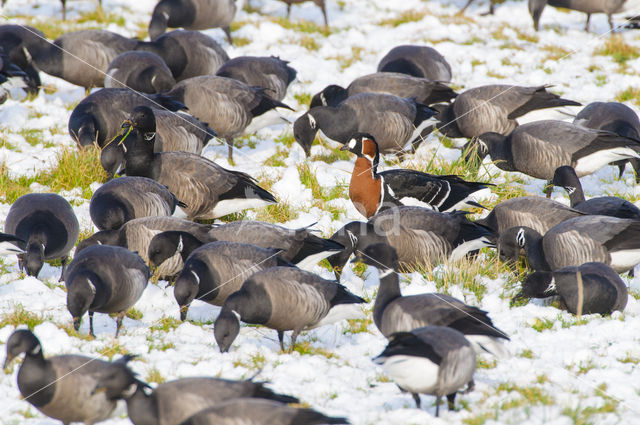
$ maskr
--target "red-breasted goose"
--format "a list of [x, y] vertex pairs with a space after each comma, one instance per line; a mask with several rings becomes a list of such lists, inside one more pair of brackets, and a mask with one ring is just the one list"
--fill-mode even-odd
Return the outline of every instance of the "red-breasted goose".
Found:
[[[523, 283], [521, 291], [515, 296], [514, 300], [525, 298], [546, 298], [554, 296], [559, 296], [570, 313], [577, 314], [579, 310], [583, 314], [596, 314], [608, 315], [615, 311], [623, 311], [627, 303], [628, 297], [627, 287], [617, 272], [607, 265], [600, 262], [591, 262], [576, 266], [565, 267], [552, 272], [544, 271], [537, 271], [527, 277]], [[578, 273], [580, 273], [583, 287], [582, 304], [580, 308]]]
[[29, 90], [29, 94], [36, 95], [42, 85], [39, 73], [34, 64], [31, 56], [25, 48], [26, 44], [31, 43], [38, 43], [40, 39], [46, 39], [42, 32], [32, 27], [24, 25], [0, 25], [0, 46], [9, 58], [9, 60], [17, 66], [28, 75], [32, 85]]
[[269, 96], [276, 100], [281, 101], [285, 97], [287, 88], [292, 81], [296, 78], [297, 71], [288, 65], [289, 62], [274, 56], [267, 57], [245, 56], [241, 56], [229, 60], [219, 68], [216, 74], [218, 76], [236, 79], [250, 86], [258, 86], [264, 88]]
[[74, 247], [79, 235], [79, 224], [71, 205], [61, 196], [51, 193], [32, 193], [21, 196], [13, 203], [6, 218], [4, 230], [26, 242], [24, 246], [25, 254], [19, 254], [20, 268], [25, 270], [28, 275], [37, 277], [45, 260], [62, 259], [62, 277], [68, 258], [68, 254]]
[[401, 45], [393, 48], [380, 60], [377, 69], [378, 72], [394, 72], [406, 74], [416, 77], [423, 78], [434, 81], [450, 82], [452, 77], [451, 68], [449, 64], [446, 60], [438, 51], [431, 47], [414, 45]]
[[474, 348], [478, 353], [487, 352], [497, 356], [506, 356], [509, 352], [503, 347], [502, 340], [509, 340], [508, 336], [494, 326], [487, 312], [476, 307], [468, 305], [457, 299], [447, 295], [438, 293], [428, 293], [409, 296], [402, 296], [400, 289], [397, 271], [399, 266], [398, 257], [395, 249], [387, 244], [373, 244], [356, 253], [357, 260], [378, 269], [380, 276], [380, 284], [374, 305], [373, 316], [376, 326], [384, 336], [391, 339], [396, 332], [408, 332], [423, 326], [447, 326], [463, 333], [472, 343]]
[[431, 117], [435, 115], [435, 111], [425, 105], [418, 103], [413, 99], [401, 98], [393, 95], [374, 93], [361, 93], [356, 95], [349, 97], [337, 106], [318, 106], [311, 109], [296, 120], [293, 128], [295, 138], [309, 157], [311, 146], [318, 131], [322, 131], [324, 135], [333, 140], [344, 144], [348, 142], [353, 134], [357, 132], [363, 132], [373, 135], [378, 144], [381, 153], [397, 153], [403, 150], [411, 142], [419, 143], [422, 132], [433, 123]]
[[145, 106], [135, 107], [130, 120], [124, 123], [129, 124], [135, 129], [136, 145], [125, 152], [125, 171], [128, 176], [142, 176], [151, 178], [164, 185], [187, 206], [181, 207], [189, 219], [212, 219], [249, 208], [257, 208], [276, 203], [276, 200], [270, 193], [258, 186], [254, 178], [245, 173], [226, 169], [203, 157], [185, 152], [166, 152], [154, 153], [155, 133], [156, 127], [154, 114], [151, 108]]
[[112, 60], [109, 65], [104, 78], [104, 88], [128, 88], [145, 93], [151, 94], [166, 91], [172, 88], [176, 82], [170, 70], [162, 58], [155, 54], [150, 52], [140, 51], [129, 51], [119, 55]]
[[627, 0], [529, 0], [528, 5], [529, 11], [532, 17], [535, 30], [538, 31], [539, 27], [539, 20], [544, 9], [547, 4], [554, 7], [579, 11], [584, 13], [588, 16], [584, 28], [588, 33], [591, 14], [600, 13], [606, 14], [611, 32], [615, 32], [611, 14], [624, 12]]
[[379, 157], [378, 145], [372, 135], [364, 133], [356, 133], [340, 150], [348, 150], [357, 156], [349, 187], [349, 196], [356, 209], [363, 215], [368, 218], [385, 209], [400, 205], [415, 205], [422, 206], [439, 211], [451, 211], [466, 207], [483, 207], [476, 202], [469, 199], [472, 193], [488, 188], [490, 184], [464, 181], [457, 176], [451, 175], [438, 176], [425, 173], [416, 170], [402, 169], [394, 169], [377, 172]]
[[149, 269], [140, 256], [122, 247], [103, 245], [95, 245], [82, 250], [71, 262], [65, 272], [65, 284], [67, 291], [67, 308], [72, 316], [75, 330], [79, 330], [82, 317], [85, 313], [89, 312], [90, 328], [90, 334], [94, 337], [93, 318], [94, 313], [117, 313], [116, 328], [116, 338], [119, 333], [125, 313], [130, 308], [138, 301], [147, 285], [150, 275]]
[[0, 232], [0, 256], [3, 256], [17, 254], [22, 254], [26, 251], [19, 247], [25, 245], [25, 241], [19, 238], [14, 235]]
[[176, 28], [181, 27], [190, 30], [200, 30], [214, 28], [223, 28], [229, 42], [232, 43], [232, 39], [230, 25], [236, 13], [237, 8], [235, 0], [161, 0], [154, 8], [148, 30], [150, 39], [155, 40], [165, 32], [167, 27]]
[[395, 382], [402, 391], [410, 392], [415, 400], [417, 408], [421, 408], [420, 394], [436, 395], [436, 407], [435, 416], [439, 417], [439, 407], [442, 396], [446, 396], [449, 410], [453, 410], [456, 394], [462, 388], [467, 387], [467, 392], [473, 388], [473, 377], [476, 367], [476, 355], [472, 347], [463, 334], [451, 328], [440, 326], [426, 326], [406, 332], [395, 333], [387, 346], [382, 353], [373, 359], [375, 363], [381, 365], [386, 374]]
[[352, 81], [346, 89], [336, 85], [329, 85], [311, 98], [310, 109], [319, 106], [336, 106], [350, 96], [367, 92], [388, 94], [406, 98], [415, 98], [417, 102], [427, 105], [443, 102], [447, 102], [456, 97], [457, 93], [444, 83], [437, 81], [432, 81], [425, 78], [415, 77], [406, 74], [389, 72], [380, 72], [360, 77]]
[[301, 331], [327, 325], [343, 319], [355, 318], [361, 316], [360, 306], [365, 300], [347, 290], [347, 288], [337, 282], [324, 279], [312, 273], [291, 267], [273, 267], [256, 273], [246, 280], [239, 290], [227, 298], [214, 325], [214, 335], [221, 352], [227, 352], [239, 333], [241, 321], [252, 324], [259, 324], [277, 330], [281, 348], [284, 352], [284, 332], [292, 330], [290, 350], [294, 348], [297, 337]]

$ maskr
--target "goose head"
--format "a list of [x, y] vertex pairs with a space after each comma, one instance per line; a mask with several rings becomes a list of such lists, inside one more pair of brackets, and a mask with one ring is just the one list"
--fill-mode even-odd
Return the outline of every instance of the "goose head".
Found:
[[547, 0], [529, 0], [528, 5], [529, 11], [533, 21], [534, 28], [537, 32], [539, 28], [539, 21], [543, 10], [547, 4]]
[[98, 134], [98, 129], [93, 115], [88, 110], [85, 114], [81, 110], [86, 105], [79, 105], [77, 109], [71, 115], [68, 126], [69, 133], [79, 146], [89, 146], [97, 144]]
[[310, 109], [319, 106], [336, 106], [346, 99], [348, 97], [348, 93], [347, 89], [337, 85], [329, 85], [320, 92], [313, 96], [310, 103]]
[[141, 388], [146, 395], [148, 395], [145, 390], [152, 388], [149, 385], [139, 380], [137, 376], [127, 365], [128, 362], [137, 356], [125, 355], [124, 357], [114, 362], [104, 370], [100, 372], [95, 376], [96, 380], [96, 385], [92, 391], [92, 395], [99, 392], [105, 392], [107, 399], [111, 400], [124, 399], [129, 399]]
[[126, 146], [118, 144], [114, 139], [114, 142], [108, 144], [101, 150], [100, 157], [100, 161], [103, 168], [106, 172], [109, 178], [113, 178], [121, 169], [122, 164], [124, 163]]
[[113, 230], [105, 230], [94, 233], [93, 235], [79, 242], [76, 248], [75, 255], [76, 255], [86, 248], [93, 245], [120, 245], [120, 237], [121, 237], [119, 229]]
[[180, 254], [185, 261], [193, 250], [204, 243], [190, 233], [181, 231], [167, 231], [156, 234], [151, 240], [148, 250], [148, 258], [152, 267], [158, 267], [166, 260], [176, 255]]
[[126, 125], [131, 125], [142, 137], [146, 141], [152, 143], [154, 142], [156, 131], [156, 123], [155, 116], [152, 109], [146, 106], [137, 106], [133, 111], [129, 119], [124, 122], [123, 127]]
[[365, 158], [371, 162], [374, 166], [375, 169], [379, 162], [379, 152], [378, 145], [373, 136], [367, 133], [355, 133], [344, 146], [341, 147], [340, 150], [347, 150], [353, 153], [360, 158], [360, 157]]
[[88, 311], [96, 296], [96, 287], [87, 273], [77, 273], [71, 280], [67, 282], [67, 308], [73, 319], [74, 330], [79, 331], [82, 316]]
[[343, 250], [327, 258], [333, 269], [337, 277], [339, 278], [343, 268], [348, 261], [352, 253], [354, 253], [358, 245], [358, 240], [363, 233], [366, 233], [367, 223], [358, 221], [354, 221], [345, 225], [331, 236], [330, 240], [337, 242], [344, 246]]
[[169, 14], [167, 8], [164, 3], [160, 2], [153, 11], [151, 20], [149, 24], [148, 31], [150, 40], [154, 41], [155, 40], [166, 32], [169, 18]]
[[356, 261], [378, 268], [381, 272], [385, 272], [389, 270], [398, 270], [398, 257], [395, 248], [385, 243], [377, 243], [368, 246], [362, 251], [358, 250], [355, 254]]
[[517, 261], [521, 250], [525, 251], [530, 264], [535, 270], [550, 270], [546, 261], [542, 247], [542, 235], [535, 230], [525, 226], [517, 226], [504, 231], [499, 235], [497, 246], [500, 257], [503, 261]]
[[43, 242], [39, 240], [30, 240], [28, 243], [24, 254], [21, 254], [22, 264], [26, 271], [27, 275], [37, 277], [44, 263], [45, 247]]
[[522, 284], [521, 291], [513, 298], [516, 300], [526, 298], [546, 298], [557, 294], [555, 287], [555, 283], [552, 272], [547, 271], [536, 271], [528, 276]]
[[214, 336], [219, 347], [221, 353], [227, 352], [239, 333], [240, 325], [240, 318], [238, 313], [226, 305], [222, 309], [214, 324]]
[[318, 130], [318, 125], [315, 118], [310, 111], [297, 118], [293, 127], [295, 141], [302, 147], [306, 155], [310, 157], [310, 150]]
[[3, 367], [6, 368], [11, 362], [15, 358], [24, 353], [35, 355], [41, 354], [41, 347], [40, 342], [36, 336], [30, 331], [26, 329], [21, 329], [13, 332], [7, 341], [6, 348], [7, 355]]
[[202, 264], [196, 260], [192, 260], [188, 266], [184, 267], [174, 284], [174, 296], [180, 308], [180, 317], [182, 321], [186, 320], [187, 313], [189, 306], [199, 292], [199, 288], [202, 272], [198, 266]]
[[574, 169], [570, 166], [561, 166], [556, 169], [552, 180], [552, 184], [563, 188], [571, 195], [581, 186], [580, 181]]

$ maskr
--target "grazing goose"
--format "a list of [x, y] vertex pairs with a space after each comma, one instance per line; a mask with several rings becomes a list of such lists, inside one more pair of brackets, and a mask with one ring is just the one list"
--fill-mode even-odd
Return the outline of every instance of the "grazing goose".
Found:
[[319, 106], [336, 106], [350, 96], [360, 93], [370, 92], [394, 95], [405, 98], [413, 98], [421, 104], [429, 105], [435, 103], [448, 102], [458, 95], [447, 85], [443, 83], [400, 73], [380, 72], [363, 76], [353, 80], [346, 89], [336, 85], [330, 85], [312, 97], [310, 104], [310, 109]]
[[13, 332], [6, 343], [7, 356], [3, 367], [7, 368], [13, 359], [25, 352], [25, 357], [19, 370], [17, 379], [19, 391], [27, 401], [46, 416], [59, 420], [64, 424], [79, 422], [89, 425], [108, 419], [116, 407], [116, 402], [102, 393], [94, 393], [93, 390], [96, 385], [96, 374], [104, 371], [116, 364], [124, 365], [133, 357], [127, 356], [114, 363], [79, 355], [61, 355], [45, 358], [38, 338], [29, 330], [21, 329]]
[[362, 313], [358, 305], [366, 301], [348, 291], [344, 286], [335, 281], [326, 280], [312, 273], [291, 267], [273, 267], [256, 273], [247, 279], [239, 290], [227, 298], [214, 325], [214, 335], [221, 352], [227, 352], [239, 333], [241, 320], [246, 323], [262, 325], [277, 330], [280, 347], [284, 352], [284, 331], [292, 330], [290, 350], [294, 348], [297, 337], [301, 331], [327, 325], [343, 319], [360, 317]]
[[478, 137], [484, 133], [493, 132], [506, 135], [512, 132], [518, 125], [516, 119], [532, 111], [563, 106], [579, 106], [580, 103], [565, 99], [546, 90], [549, 86], [524, 87], [509, 85], [486, 85], [467, 90], [457, 96], [453, 104], [433, 105], [434, 109], [438, 110], [438, 130], [448, 137], [455, 138], [463, 137], [468, 138]]
[[538, 31], [539, 27], [539, 20], [544, 9], [547, 4], [554, 7], [575, 10], [587, 14], [587, 19], [585, 25], [585, 31], [588, 33], [591, 14], [600, 13], [606, 13], [611, 32], [615, 32], [612, 17], [613, 14], [625, 11], [627, 0], [529, 0], [528, 5], [529, 11], [532, 17], [535, 30]]
[[30, 83], [29, 94], [36, 96], [41, 85], [39, 73], [35, 66], [31, 57], [26, 49], [26, 43], [38, 43], [42, 40], [47, 40], [42, 32], [32, 27], [23, 25], [0, 25], [0, 47], [8, 57], [10, 62], [17, 66], [28, 75]]
[[151, 94], [166, 91], [172, 88], [176, 82], [170, 70], [164, 62], [162, 58], [155, 54], [150, 52], [140, 51], [129, 51], [121, 54], [114, 58], [109, 65], [104, 80], [104, 88], [128, 88], [138, 91]]
[[640, 219], [640, 209], [630, 202], [624, 199], [613, 196], [605, 196], [593, 198], [586, 200], [585, 199], [580, 181], [573, 168], [569, 166], [563, 166], [556, 169], [552, 181], [553, 185], [562, 187], [568, 192], [572, 208], [587, 214], [598, 215], [603, 215], [621, 218], [625, 218]]
[[74, 246], [78, 238], [79, 232], [79, 224], [71, 205], [61, 196], [51, 193], [32, 193], [21, 196], [13, 203], [6, 218], [4, 230], [26, 242], [24, 246], [25, 254], [19, 254], [20, 269], [25, 270], [28, 275], [37, 277], [45, 260], [62, 259], [61, 279], [68, 259], [68, 254]]
[[166, 94], [182, 101], [188, 108], [191, 114], [206, 122], [214, 128], [218, 136], [225, 139], [229, 148], [229, 159], [232, 159], [233, 139], [244, 133], [250, 133], [268, 125], [288, 122], [277, 113], [275, 109], [279, 107], [291, 109], [290, 107], [272, 98], [265, 93], [265, 89], [258, 87], [252, 87], [240, 81], [230, 78], [208, 75], [193, 78], [180, 82], [170, 91]]
[[14, 235], [0, 232], [0, 256], [3, 256], [15, 254], [23, 254], [26, 252], [20, 248], [20, 245], [25, 246], [25, 241], [19, 238]]
[[126, 222], [136, 218], [151, 216], [172, 216], [177, 206], [184, 206], [166, 187], [149, 178], [143, 177], [122, 177], [106, 183], [95, 191], [90, 202], [90, 215], [93, 222], [99, 230], [107, 230], [118, 229]]
[[328, 258], [336, 273], [340, 273], [352, 253], [363, 250], [368, 246], [375, 243], [387, 243], [397, 250], [399, 260], [403, 267], [416, 267], [420, 265], [435, 265], [446, 259], [455, 261], [465, 256], [468, 252], [493, 245], [494, 234], [487, 227], [469, 221], [462, 212], [443, 213], [424, 208], [412, 206], [401, 206], [383, 211], [370, 218], [367, 223], [356, 221], [348, 223], [330, 238], [346, 247], [343, 251]]
[[297, 71], [288, 65], [289, 62], [274, 56], [267, 57], [241, 56], [229, 60], [220, 67], [216, 74], [218, 76], [235, 79], [244, 83], [250, 86], [256, 86], [264, 88], [269, 96], [275, 100], [282, 101], [286, 94], [287, 87], [296, 77]]
[[235, 16], [237, 7], [234, 0], [161, 0], [154, 8], [148, 30], [150, 39], [154, 40], [166, 32], [167, 27], [175, 28], [180, 27], [190, 30], [200, 30], [214, 28], [223, 28], [229, 42], [232, 43], [230, 24]]
[[409, 296], [402, 296], [397, 271], [400, 264], [395, 249], [387, 244], [373, 244], [360, 251], [356, 251], [356, 260], [379, 269], [380, 285], [375, 300], [373, 314], [374, 322], [382, 334], [390, 340], [396, 332], [409, 332], [417, 328], [425, 326], [447, 326], [463, 333], [472, 343], [475, 350], [479, 353], [488, 352], [498, 356], [506, 356], [507, 352], [500, 340], [509, 340], [508, 336], [494, 326], [486, 311], [466, 304], [459, 300], [448, 295], [437, 293], [421, 294]]
[[[480, 135], [478, 141], [471, 141], [471, 145], [478, 143], [477, 154], [482, 158], [489, 154], [496, 166], [505, 171], [517, 171], [535, 178], [551, 181], [557, 168], [564, 165], [572, 166], [579, 177], [590, 174], [615, 161], [628, 158], [640, 158], [640, 140], [631, 139], [606, 131], [590, 129], [563, 121], [543, 120], [520, 125], [507, 136], [492, 132]], [[467, 158], [472, 157], [474, 149], [468, 149]]]
[[568, 219], [585, 215], [585, 214], [560, 203], [544, 197], [534, 196], [525, 196], [505, 200], [496, 205], [492, 211], [483, 219], [476, 220], [476, 223], [480, 224], [489, 228], [497, 234], [513, 227], [522, 226], [530, 227], [542, 234], [546, 233], [548, 230], [561, 222]]
[[322, 131], [327, 137], [343, 144], [347, 143], [355, 132], [364, 132], [373, 135], [379, 146], [381, 153], [397, 153], [403, 150], [407, 144], [417, 139], [432, 122], [431, 118], [435, 113], [432, 109], [425, 105], [418, 103], [414, 100], [386, 94], [370, 93], [362, 93], [349, 97], [337, 106], [318, 106], [311, 109], [296, 120], [293, 127], [295, 140], [302, 146], [307, 156], [310, 155], [311, 146], [318, 131]]
[[412, 45], [401, 45], [393, 48], [380, 60], [377, 68], [377, 72], [392, 72], [401, 73], [433, 81], [450, 82], [452, 77], [451, 68], [449, 64], [446, 60], [438, 51], [431, 47]]
[[5, 54], [1, 44], [0, 47], [0, 104], [3, 104], [9, 97], [16, 98], [23, 98], [29, 93], [37, 92], [38, 89], [33, 80], [29, 75], [12, 62], [7, 54]]
[[407, 332], [395, 333], [384, 351], [372, 360], [382, 366], [386, 374], [390, 376], [402, 391], [410, 392], [416, 402], [417, 408], [421, 407], [420, 394], [436, 395], [436, 409], [435, 416], [439, 417], [439, 407], [442, 396], [446, 396], [449, 410], [453, 410], [456, 395], [458, 390], [466, 386], [468, 391], [473, 388], [473, 377], [476, 367], [476, 355], [469, 342], [462, 333], [451, 328], [440, 326], [426, 326]]
[[472, 193], [489, 188], [486, 183], [467, 182], [454, 175], [442, 176], [433, 175], [414, 170], [404, 169], [395, 169], [377, 172], [379, 157], [378, 145], [372, 135], [357, 132], [346, 145], [342, 146], [341, 150], [348, 150], [357, 156], [349, 187], [349, 195], [352, 202], [358, 211], [368, 219], [380, 211], [400, 205], [417, 205], [433, 209], [437, 211], [450, 211], [465, 207], [483, 207], [469, 198]]
[[[612, 268], [605, 264], [598, 262], [591, 262], [576, 266], [565, 267], [551, 272], [537, 271], [527, 277], [523, 283], [521, 292], [514, 299], [529, 298], [547, 298], [553, 296], [559, 296], [570, 313], [577, 314], [579, 310], [583, 314], [595, 314], [609, 315], [614, 311], [623, 311], [627, 303], [628, 291], [624, 282]], [[582, 304], [580, 309], [578, 273], [580, 273], [583, 287]]]
[[162, 58], [171, 71], [177, 82], [190, 78], [203, 75], [214, 75], [223, 63], [229, 60], [227, 53], [214, 39], [198, 31], [176, 30], [164, 34], [150, 42], [139, 41], [135, 49], [154, 53]]
[[[323, 15], [325, 27], [329, 29], [328, 23], [325, 0], [312, 0], [321, 10]], [[279, 0], [287, 4], [287, 21], [290, 17], [291, 8], [292, 4], [298, 4], [303, 3], [310, 0]]]
[[185, 152], [166, 152], [154, 153], [155, 134], [156, 128], [155, 117], [151, 108], [144, 106], [135, 107], [130, 120], [124, 122], [135, 130], [135, 146], [125, 152], [125, 168], [127, 176], [142, 176], [151, 178], [164, 185], [187, 206], [181, 207], [189, 219], [212, 219], [250, 208], [257, 208], [276, 203], [276, 200], [270, 193], [258, 186], [255, 180], [247, 174], [237, 171], [228, 170], [203, 157]]
[[217, 378], [202, 377], [184, 378], [162, 383], [153, 389], [137, 378], [134, 372], [123, 364], [116, 364], [98, 376], [98, 382], [94, 391], [99, 392], [104, 392], [109, 399], [124, 399], [127, 405], [128, 416], [134, 425], [177, 425], [197, 413], [207, 408], [216, 406], [224, 401], [245, 398], [265, 399], [283, 403], [295, 403], [300, 402], [297, 398], [276, 393], [259, 383], [248, 380], [244, 381], [236, 381]]
[[240, 398], [223, 402], [199, 412], [179, 425], [234, 425], [238, 424], [249, 425], [311, 425], [334, 424], [349, 424], [346, 418], [330, 417], [308, 408], [291, 407], [275, 401], [260, 399]]
[[106, 313], [117, 313], [116, 330], [116, 339], [119, 333], [125, 313], [130, 308], [138, 301], [147, 285], [150, 276], [149, 269], [139, 255], [121, 247], [104, 245], [94, 245], [85, 249], [74, 258], [65, 272], [65, 284], [67, 291], [67, 308], [72, 316], [75, 331], [79, 330], [82, 316], [88, 311], [90, 323], [90, 335], [95, 336], [93, 326], [93, 312]]
[[[70, 116], [68, 126], [68, 132], [80, 147], [97, 144], [101, 148], [120, 133], [122, 123], [136, 106], [141, 105], [158, 108], [165, 108], [171, 111], [186, 109], [185, 105], [167, 96], [158, 94], [152, 95], [142, 95], [127, 89], [106, 88], [92, 93], [80, 102], [74, 109]], [[158, 137], [173, 139], [163, 134], [165, 127], [158, 125]]]
[[578, 266], [588, 262], [600, 262], [610, 265], [616, 272], [621, 273], [631, 269], [640, 262], [640, 220], [626, 219], [595, 215], [587, 215], [564, 221], [552, 228], [543, 235], [530, 228], [522, 226], [509, 229], [501, 234], [498, 240], [498, 247], [502, 257], [516, 261], [520, 248], [524, 249], [530, 264], [535, 271], [552, 271], [569, 266]]
[[[194, 250], [187, 259], [183, 258], [184, 266], [174, 285], [174, 296], [180, 308], [180, 314], [181, 320], [185, 320], [191, 302], [195, 299], [214, 305], [222, 306], [229, 295], [239, 290], [246, 279], [256, 272], [275, 266], [292, 266], [294, 265], [279, 257], [280, 250], [261, 248], [251, 244], [219, 241], [206, 244]], [[148, 256], [152, 259], [152, 251]]]
[[[495, 10], [495, 4], [498, 0], [489, 0], [489, 8], [487, 12], [483, 14], [486, 15], [493, 15]], [[464, 14], [464, 13], [469, 6], [475, 1], [473, 0], [468, 0], [466, 4], [462, 7], [458, 13], [460, 14]]]

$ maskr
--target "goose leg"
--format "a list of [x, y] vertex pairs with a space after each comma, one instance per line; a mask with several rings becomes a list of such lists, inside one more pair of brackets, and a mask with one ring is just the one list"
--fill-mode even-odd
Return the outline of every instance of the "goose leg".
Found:
[[300, 330], [295, 329], [292, 331], [291, 338], [291, 344], [289, 350], [289, 352], [292, 352], [295, 346], [296, 340], [300, 332]]
[[94, 313], [93, 311], [89, 311], [89, 315], [90, 331], [90, 335], [95, 338], [95, 335], [93, 325], [93, 317]]
[[419, 410], [421, 407], [421, 402], [420, 397], [418, 393], [412, 393], [412, 397], [413, 397], [416, 403], [416, 406]]
[[284, 351], [284, 332], [279, 330], [277, 332], [279, 341], [280, 343], [281, 351], [285, 352]]
[[585, 32], [589, 32], [590, 15], [590, 13], [587, 13], [587, 18], [585, 26]]
[[225, 32], [227, 39], [230, 44], [233, 44], [233, 38], [232, 40], [231, 30], [229, 26], [225, 27], [223, 29], [224, 33]]
[[326, 4], [324, 0], [322, 0], [319, 5], [321, 9], [324, 19], [325, 27], [328, 31], [329, 28], [327, 15], [326, 8]]
[[116, 321], [116, 332], [115, 337], [117, 338], [122, 325], [122, 322], [126, 312], [124, 311], [122, 311], [118, 313]]
[[62, 6], [62, 20], [65, 21], [66, 21], [66, 0], [61, 0]]
[[62, 282], [64, 278], [64, 274], [66, 266], [70, 257], [66, 256], [61, 259], [62, 267], [61, 276], [60, 274], [59, 282]]
[[473, 379], [468, 382], [467, 387], [462, 393], [462, 394], [466, 394], [474, 390], [475, 386], [475, 383]]
[[231, 140], [227, 138], [225, 138], [225, 142], [227, 143], [228, 147], [228, 159], [229, 163], [233, 164], [233, 140]]
[[608, 14], [607, 17], [608, 17], [608, 21], [610, 28], [611, 33], [614, 34], [615, 34], [615, 30], [612, 19], [612, 15], [610, 14]]
[[458, 14], [464, 14], [464, 13], [466, 10], [474, 0], [468, 0], [468, 1], [464, 7], [459, 10]]
[[544, 189], [544, 192], [547, 198], [550, 198], [553, 190], [552, 181], [548, 181], [547, 184]]
[[290, 18], [291, 4], [289, 3], [287, 3], [287, 20], [291, 19]]
[[456, 392], [453, 393], [448, 395], [447, 394], [448, 410], [450, 411], [454, 410], [454, 405], [456, 394]]
[[439, 407], [441, 399], [441, 396], [437, 396], [436, 399], [436, 411], [435, 416], [438, 417], [439, 415]]

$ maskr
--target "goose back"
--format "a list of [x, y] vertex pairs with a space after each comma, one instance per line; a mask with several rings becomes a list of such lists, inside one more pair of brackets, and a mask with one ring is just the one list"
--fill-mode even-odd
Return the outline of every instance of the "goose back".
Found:
[[282, 100], [285, 96], [288, 85], [295, 79], [297, 73], [286, 61], [274, 56], [268, 57], [240, 56], [229, 60], [221, 66], [216, 75], [238, 80], [250, 86], [257, 86], [265, 89], [269, 96], [277, 100]]
[[369, 92], [390, 94], [403, 98], [415, 98], [417, 102], [427, 105], [440, 102], [447, 102], [456, 97], [458, 95], [448, 86], [438, 81], [434, 81], [427, 79], [399, 73], [387, 72], [380, 72], [363, 76], [353, 80], [347, 89], [350, 96], [360, 93]]
[[438, 51], [431, 47], [426, 46], [406, 45], [401, 45], [393, 48], [379, 61], [377, 72], [397, 72], [428, 79], [432, 81], [442, 81], [447, 82], [451, 81], [452, 75], [451, 68], [447, 61]]
[[154, 53], [142, 51], [129, 51], [119, 55], [112, 60], [108, 67], [107, 74], [104, 78], [104, 87], [123, 88], [128, 88], [150, 94], [166, 91], [172, 88], [176, 83], [171, 71], [160, 57]]

